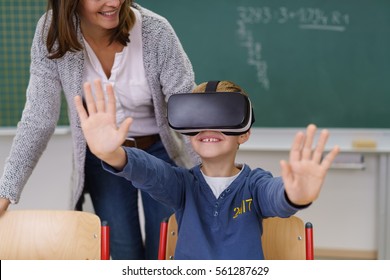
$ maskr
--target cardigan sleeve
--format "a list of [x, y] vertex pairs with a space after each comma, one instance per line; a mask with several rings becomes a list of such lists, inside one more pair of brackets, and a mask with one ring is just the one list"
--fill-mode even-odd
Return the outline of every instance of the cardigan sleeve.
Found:
[[21, 193], [26, 183], [47, 145], [49, 140], [54, 132], [60, 114], [61, 100], [61, 86], [59, 80], [56, 62], [47, 58], [47, 50], [45, 45], [45, 41], [43, 27], [45, 16], [42, 16], [37, 25], [31, 49], [31, 54], [30, 77], [26, 95], [26, 102], [23, 110], [21, 119], [17, 126], [16, 136], [14, 137], [9, 156], [5, 163], [3, 175], [0, 179], [0, 196], [9, 199], [12, 203], [16, 203], [20, 200]]

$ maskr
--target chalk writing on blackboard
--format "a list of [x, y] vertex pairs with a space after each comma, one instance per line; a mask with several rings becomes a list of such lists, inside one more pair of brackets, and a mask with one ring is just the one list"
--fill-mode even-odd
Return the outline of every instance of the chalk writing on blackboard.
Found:
[[247, 62], [250, 66], [254, 66], [257, 75], [257, 79], [264, 89], [269, 90], [270, 86], [270, 82], [268, 78], [267, 71], [267, 62], [263, 59], [261, 54], [262, 46], [260, 42], [256, 42], [254, 38], [251, 30], [247, 29], [245, 23], [242, 21], [238, 20], [237, 25], [238, 23], [238, 35], [240, 38], [241, 45], [246, 48], [247, 52]]
[[350, 24], [350, 18], [349, 14], [340, 12], [341, 11], [336, 10], [328, 12], [318, 8], [299, 8], [295, 10], [284, 7], [275, 8], [265, 7], [252, 7], [238, 6], [237, 9], [239, 15], [239, 19], [246, 24], [267, 24], [271, 23], [286, 24], [296, 23], [299, 28], [304, 29], [310, 28], [314, 29], [336, 31], [345, 31], [347, 26]]
[[266, 61], [262, 56], [262, 46], [261, 42], [256, 41], [252, 30], [253, 26], [261, 24], [265, 25], [269, 24], [290, 25], [295, 25], [302, 30], [317, 30], [322, 31], [345, 32], [350, 22], [350, 17], [348, 13], [344, 13], [338, 10], [328, 12], [318, 8], [306, 8], [290, 9], [286, 7], [271, 8], [267, 6], [261, 7], [257, 7], [237, 6], [238, 15], [237, 24], [237, 31], [241, 44], [247, 51], [247, 63], [255, 68], [257, 80], [265, 90], [269, 90], [271, 86], [267, 71], [268, 66]]

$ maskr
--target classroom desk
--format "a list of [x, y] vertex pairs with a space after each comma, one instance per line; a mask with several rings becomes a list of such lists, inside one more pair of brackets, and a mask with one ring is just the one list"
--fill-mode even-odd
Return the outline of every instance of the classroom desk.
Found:
[[[329, 128], [331, 135], [326, 146], [327, 151], [336, 144], [340, 146], [341, 152], [337, 158], [338, 162], [331, 167], [320, 196], [322, 209], [316, 209], [316, 202], [302, 215], [309, 217], [316, 214], [321, 221], [328, 207], [333, 216], [323, 223], [329, 225], [333, 223], [339, 228], [326, 230], [340, 231], [338, 238], [344, 238], [346, 245], [357, 235], [361, 234], [358, 244], [368, 243], [370, 247], [375, 247], [375, 255], [371, 253], [365, 256], [381, 259], [390, 259], [390, 130], [376, 129], [347, 129]], [[269, 170], [275, 175], [279, 175], [279, 159], [288, 159], [288, 152], [295, 134], [299, 130], [305, 130], [301, 128], [253, 128], [250, 140], [239, 148], [237, 161], [247, 163], [252, 167], [259, 167]], [[355, 140], [376, 141], [376, 148], [354, 148], [351, 143]], [[333, 212], [337, 207], [336, 203], [342, 204], [345, 199], [345, 209], [349, 216], [343, 218], [347, 221], [337, 221], [338, 215]], [[342, 198], [334, 196], [331, 191], [339, 195], [342, 190], [344, 194], [349, 194], [360, 201], [351, 201], [346, 195]], [[348, 209], [359, 209], [358, 213], [362, 213], [367, 217], [352, 217]], [[316, 227], [316, 235], [319, 239], [321, 234]], [[363, 158], [361, 162], [358, 157]], [[346, 258], [351, 257], [346, 254]]]

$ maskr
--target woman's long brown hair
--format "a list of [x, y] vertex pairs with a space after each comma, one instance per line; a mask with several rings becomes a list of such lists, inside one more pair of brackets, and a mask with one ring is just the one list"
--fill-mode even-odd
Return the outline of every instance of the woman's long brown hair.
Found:
[[[56, 59], [64, 56], [67, 51], [76, 52], [83, 49], [82, 43], [78, 41], [77, 35], [78, 21], [74, 22], [80, 0], [48, 0], [47, 11], [52, 10], [52, 20], [47, 35], [46, 47], [49, 53], [49, 59]], [[124, 2], [119, 13], [119, 23], [118, 27], [111, 30], [110, 43], [118, 42], [125, 46], [130, 42], [129, 33], [135, 22], [135, 14], [130, 8], [130, 6], [133, 2], [133, 0], [124, 0]], [[47, 20], [47, 12], [45, 21]]]

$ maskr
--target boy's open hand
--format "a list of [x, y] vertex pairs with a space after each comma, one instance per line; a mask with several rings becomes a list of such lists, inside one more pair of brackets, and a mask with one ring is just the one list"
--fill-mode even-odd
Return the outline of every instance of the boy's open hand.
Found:
[[323, 159], [322, 157], [329, 134], [328, 130], [322, 130], [316, 146], [313, 151], [312, 147], [315, 134], [317, 129], [315, 125], [311, 124], [306, 128], [306, 134], [299, 132], [295, 137], [292, 147], [290, 151], [289, 162], [283, 160], [280, 162], [282, 170], [282, 177], [284, 182], [287, 195], [291, 202], [298, 205], [305, 205], [310, 203], [318, 197], [327, 172], [333, 161], [339, 151], [339, 147], [335, 146]]
[[85, 83], [84, 86], [85, 98], [87, 110], [84, 108], [81, 96], [76, 96], [74, 100], [77, 111], [80, 118], [82, 129], [90, 150], [99, 158], [115, 167], [115, 162], [111, 162], [111, 159], [116, 157], [120, 151], [119, 149], [126, 138], [132, 119], [130, 118], [126, 119], [118, 129], [116, 121], [116, 109], [115, 98], [112, 86], [107, 84], [107, 101], [105, 100], [104, 93], [100, 80], [94, 80], [95, 92], [95, 100], [92, 94], [90, 83]]

